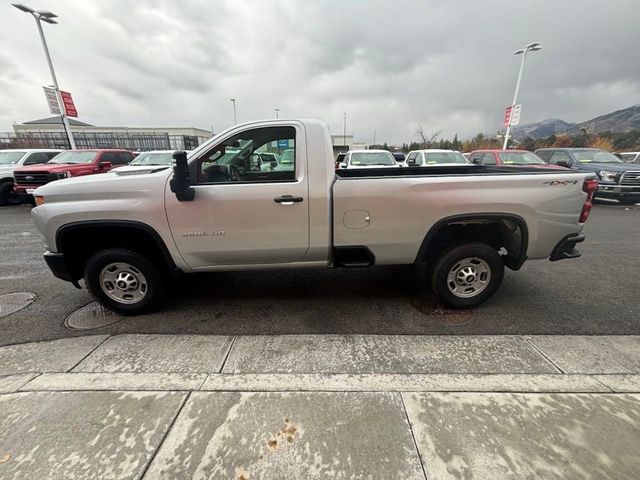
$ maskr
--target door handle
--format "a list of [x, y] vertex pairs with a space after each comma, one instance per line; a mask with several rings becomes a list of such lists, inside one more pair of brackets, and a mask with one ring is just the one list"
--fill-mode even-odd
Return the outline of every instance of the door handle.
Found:
[[274, 202], [279, 203], [283, 205], [291, 205], [294, 203], [298, 203], [303, 201], [303, 198], [298, 196], [284, 195], [282, 195], [282, 196], [274, 198]]

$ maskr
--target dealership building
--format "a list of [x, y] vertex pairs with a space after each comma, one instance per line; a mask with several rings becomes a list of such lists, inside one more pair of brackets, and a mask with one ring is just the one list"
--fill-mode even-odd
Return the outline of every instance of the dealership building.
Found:
[[[68, 118], [77, 148], [121, 148], [137, 151], [162, 150], [192, 150], [213, 136], [212, 131], [191, 127], [101, 127], [89, 124], [72, 118]], [[14, 132], [8, 133], [0, 133], [0, 148], [69, 148], [68, 140], [60, 116], [54, 116], [13, 125]], [[353, 142], [353, 134], [332, 134], [331, 138], [334, 154], [354, 148], [361, 148], [364, 146]]]

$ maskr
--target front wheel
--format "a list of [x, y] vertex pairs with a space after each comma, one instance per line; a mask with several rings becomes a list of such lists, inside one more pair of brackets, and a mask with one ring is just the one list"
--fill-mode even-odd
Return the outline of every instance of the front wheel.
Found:
[[0, 205], [16, 205], [21, 204], [22, 200], [18, 194], [13, 191], [13, 186], [12, 182], [8, 181], [3, 181], [0, 185]]
[[147, 258], [135, 252], [125, 249], [108, 249], [97, 252], [89, 259], [85, 267], [85, 283], [90, 293], [105, 307], [115, 312], [125, 315], [135, 315], [150, 311], [157, 307], [162, 301], [165, 289], [165, 281], [160, 270]]
[[472, 308], [482, 303], [492, 296], [501, 284], [504, 274], [504, 264], [498, 252], [492, 247], [486, 244], [478, 242], [459, 245], [444, 252], [436, 260], [435, 265], [432, 271], [431, 284], [433, 291], [442, 302], [453, 308]]

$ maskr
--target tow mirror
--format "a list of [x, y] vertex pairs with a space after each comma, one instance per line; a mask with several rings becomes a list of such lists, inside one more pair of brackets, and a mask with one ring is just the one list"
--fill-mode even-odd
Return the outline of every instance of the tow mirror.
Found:
[[175, 194], [178, 201], [191, 201], [194, 199], [195, 193], [194, 189], [190, 186], [190, 174], [187, 159], [187, 155], [185, 151], [176, 151], [173, 155], [173, 177], [170, 182], [170, 189]]

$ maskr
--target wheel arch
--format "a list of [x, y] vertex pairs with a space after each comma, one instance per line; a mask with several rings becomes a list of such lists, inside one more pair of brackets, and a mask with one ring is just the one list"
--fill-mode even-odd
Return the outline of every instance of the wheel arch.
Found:
[[499, 248], [496, 243], [498, 239], [502, 241], [508, 253], [503, 258], [505, 266], [513, 270], [519, 270], [527, 258], [527, 251], [529, 239], [529, 234], [526, 222], [521, 216], [515, 214], [489, 212], [491, 213], [480, 213], [453, 215], [442, 219], [433, 225], [426, 234], [418, 251], [415, 262], [429, 262], [445, 249], [447, 244], [458, 241], [462, 239], [472, 241], [483, 241]]
[[154, 261], [160, 262], [165, 267], [166, 271], [173, 274], [179, 271], [166, 245], [156, 230], [152, 227], [142, 222], [126, 220], [89, 220], [69, 223], [60, 227], [56, 232], [55, 239], [56, 250], [64, 254], [66, 265], [74, 279], [82, 278], [85, 264], [89, 257], [98, 251], [109, 248], [127, 248]]

